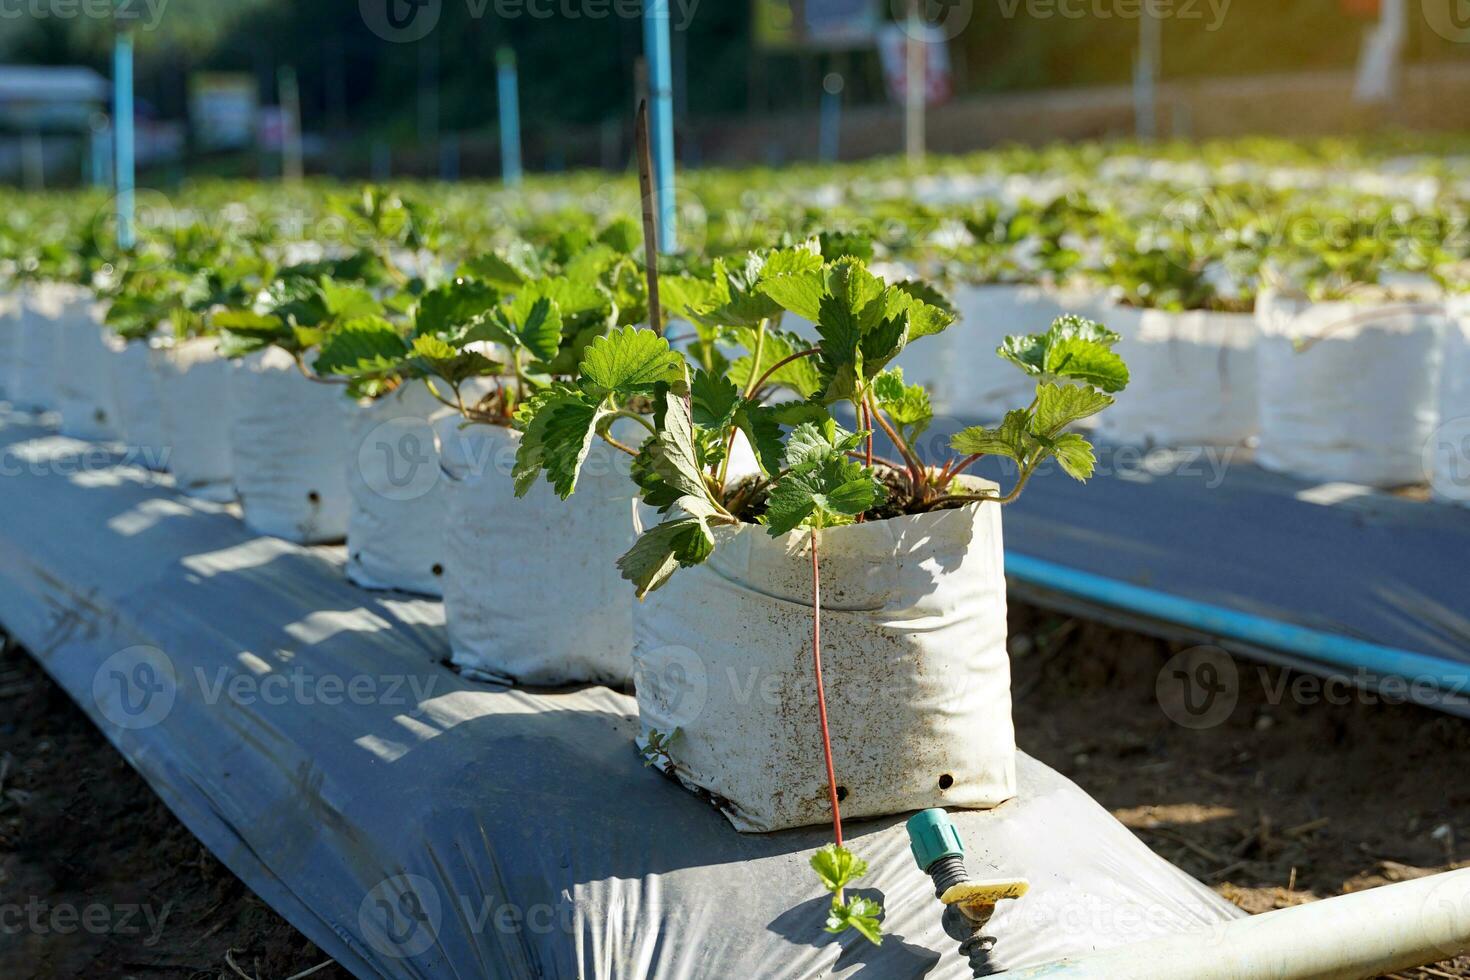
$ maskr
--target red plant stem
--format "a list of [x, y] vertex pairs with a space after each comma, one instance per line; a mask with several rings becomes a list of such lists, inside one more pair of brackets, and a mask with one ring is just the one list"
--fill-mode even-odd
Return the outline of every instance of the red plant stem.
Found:
[[795, 353], [776, 362], [760, 377], [750, 389], [751, 393], [750, 397], [754, 397], [771, 377], [781, 368], [799, 359], [821, 353], [821, 347], [814, 347]]
[[957, 458], [946, 465], [937, 482], [942, 487], [947, 486], [950, 481], [984, 456], [981, 452], [961, 458]]
[[813, 589], [813, 652], [818, 708], [827, 775], [829, 799], [833, 810], [833, 822], [835, 842], [839, 848], [843, 845], [841, 818], [835, 778], [835, 771], [828, 723], [822, 671], [821, 650], [821, 619], [820, 614], [821, 600], [819, 554], [819, 530], [813, 529], [811, 539], [811, 558]]
[[877, 421], [895, 445], [909, 468], [911, 484], [917, 494], [924, 478], [924, 467], [904, 441], [887, 421], [880, 410], [872, 407], [871, 414], [872, 419]]

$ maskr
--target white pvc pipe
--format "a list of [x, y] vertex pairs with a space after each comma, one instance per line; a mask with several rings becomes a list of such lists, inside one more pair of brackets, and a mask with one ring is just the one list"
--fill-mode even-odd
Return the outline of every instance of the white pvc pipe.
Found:
[[1127, 978], [1137, 980], [1361, 980], [1455, 957], [1470, 951], [1470, 872], [1468, 868], [1230, 921], [1204, 932], [1186, 933], [1004, 974], [1008, 978]]

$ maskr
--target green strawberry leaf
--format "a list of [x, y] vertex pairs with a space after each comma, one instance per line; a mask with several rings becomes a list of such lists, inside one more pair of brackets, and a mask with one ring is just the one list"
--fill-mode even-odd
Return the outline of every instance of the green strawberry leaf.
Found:
[[975, 454], [1004, 456], [1020, 463], [1025, 461], [1029, 453], [1028, 433], [1032, 414], [1023, 408], [1008, 412], [1000, 426], [992, 429], [981, 426], [973, 426], [960, 431], [951, 438], [951, 447], [958, 452], [966, 455]]
[[624, 579], [634, 583], [639, 600], [663, 585], [678, 567], [689, 567], [702, 563], [712, 554], [715, 542], [708, 521], [713, 512], [704, 497], [684, 497], [674, 507], [674, 516], [642, 534], [629, 551], [619, 558], [617, 564]]
[[883, 911], [878, 902], [856, 895], [845, 904], [834, 899], [827, 918], [825, 928], [828, 933], [837, 934], [851, 928], [875, 945], [881, 945], [882, 935], [880, 920]]
[[601, 417], [600, 405], [577, 388], [563, 383], [540, 390], [517, 409], [516, 422], [523, 434], [512, 473], [516, 495], [523, 496], [530, 490], [538, 473], [543, 472], [556, 493], [564, 499], [572, 494]]
[[737, 410], [741, 404], [740, 392], [735, 383], [726, 377], [712, 375], [701, 369], [696, 372], [691, 383], [692, 419], [695, 424], [708, 429], [723, 430], [732, 424]]
[[400, 367], [409, 349], [404, 339], [393, 325], [379, 316], [362, 316], [349, 319], [329, 332], [313, 364], [313, 370], [321, 376], [336, 375], [354, 377], [370, 375], [379, 376], [393, 372]]
[[1077, 433], [1062, 433], [1046, 447], [1049, 454], [1055, 456], [1059, 464], [1068, 475], [1077, 480], [1084, 482], [1092, 476], [1095, 468], [1095, 457], [1093, 448], [1086, 438]]
[[886, 487], [860, 463], [834, 455], [797, 465], [772, 485], [765, 517], [770, 535], [778, 536], [802, 526], [819, 529], [852, 523], [854, 518], [886, 499]]
[[458, 334], [486, 312], [494, 309], [500, 298], [499, 291], [486, 283], [460, 278], [428, 291], [419, 298], [415, 312], [415, 334]]
[[598, 399], [610, 393], [627, 394], [650, 393], [658, 386], [682, 379], [686, 370], [682, 356], [670, 349], [667, 340], [650, 330], [629, 326], [597, 338], [585, 349], [581, 364], [582, 388]]
[[846, 848], [829, 843], [815, 852], [810, 859], [809, 863], [827, 890], [835, 894], [868, 873], [868, 863]]
[[1074, 385], [1041, 384], [1037, 389], [1037, 402], [1034, 420], [1031, 424], [1031, 431], [1038, 436], [1051, 436], [1073, 422], [1095, 415], [1113, 404], [1113, 398], [1089, 387]]

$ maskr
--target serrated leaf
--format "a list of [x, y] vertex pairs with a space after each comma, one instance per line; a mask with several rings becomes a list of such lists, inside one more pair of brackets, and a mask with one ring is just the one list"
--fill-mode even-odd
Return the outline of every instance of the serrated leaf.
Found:
[[772, 276], [761, 281], [758, 287], [762, 293], [781, 308], [814, 323], [819, 319], [821, 303], [826, 293], [826, 286], [823, 274], [818, 269]]
[[714, 263], [714, 277], [720, 299], [718, 305], [694, 315], [696, 320], [708, 326], [757, 326], [763, 321], [775, 317], [780, 311], [780, 305], [759, 288], [766, 258], [759, 253], [751, 251], [739, 265], [724, 259], [716, 259]]
[[807, 400], [776, 403], [765, 407], [767, 412], [773, 420], [782, 425], [794, 426], [809, 422], [824, 427], [832, 418], [830, 411], [823, 405], [815, 401]]
[[465, 266], [466, 270], [478, 279], [507, 290], [513, 290], [542, 275], [542, 264], [536, 250], [526, 242], [516, 242], [508, 246], [470, 260]]
[[695, 373], [690, 386], [692, 411], [692, 419], [695, 424], [709, 429], [722, 430], [732, 423], [740, 401], [740, 393], [734, 382], [724, 377], [712, 375], [702, 369]]
[[564, 499], [572, 494], [600, 419], [600, 406], [583, 392], [569, 385], [559, 384], [539, 391], [518, 408], [515, 421], [523, 433], [512, 474], [517, 496], [524, 496], [534, 484], [537, 474], [543, 471], [556, 493]]
[[617, 560], [622, 577], [634, 584], [639, 599], [662, 586], [678, 567], [689, 567], [702, 563], [713, 553], [715, 542], [707, 520], [712, 514], [704, 498], [683, 498], [674, 506], [674, 516], [642, 534], [632, 548]]
[[1074, 385], [1041, 384], [1037, 389], [1037, 403], [1031, 429], [1038, 436], [1051, 436], [1069, 424], [1096, 414], [1113, 404], [1114, 399], [1089, 387]]
[[[955, 322], [956, 316], [952, 308], [940, 304], [948, 302], [937, 291], [925, 284], [909, 281], [889, 288], [886, 294], [887, 316], [894, 318], [906, 313], [908, 318], [908, 342], [942, 332]], [[940, 301], [931, 304], [926, 297]]]
[[882, 937], [880, 918], [883, 910], [878, 903], [863, 897], [855, 896], [845, 904], [834, 900], [830, 908], [825, 927], [827, 932], [837, 934], [851, 928], [875, 945], [881, 945]]
[[662, 410], [657, 429], [657, 447], [653, 459], [654, 469], [666, 484], [683, 496], [706, 497], [707, 489], [699, 462], [690, 410], [684, 399], [676, 395], [665, 393], [662, 399]]
[[1092, 445], [1079, 433], [1064, 433], [1059, 436], [1047, 447], [1050, 454], [1055, 456], [1063, 470], [1074, 479], [1084, 482], [1092, 476], [1095, 468], [1095, 457]]
[[501, 296], [496, 289], [486, 283], [465, 279], [457, 279], [424, 293], [418, 300], [414, 321], [416, 334], [436, 333], [441, 334], [457, 333], [497, 305]]
[[819, 272], [823, 267], [824, 262], [818, 241], [813, 240], [794, 247], [774, 249], [765, 254], [760, 271], [761, 279], [806, 272]]
[[656, 464], [659, 454], [659, 443], [657, 435], [650, 435], [640, 447], [630, 466], [630, 475], [639, 488], [643, 503], [663, 513], [681, 498], [681, 494], [665, 482], [657, 469]]
[[771, 536], [778, 536], [801, 526], [820, 528], [838, 526], [849, 523], [857, 516], [886, 499], [886, 488], [861, 464], [835, 455], [803, 464], [789, 471], [771, 487], [765, 518]]
[[767, 474], [776, 473], [781, 467], [785, 449], [783, 444], [780, 424], [774, 412], [769, 407], [745, 401], [737, 410], [734, 423], [745, 435], [750, 444], [763, 471]]
[[1022, 336], [1007, 336], [997, 351], [1000, 356], [1011, 361], [1031, 375], [1052, 375], [1083, 380], [1110, 392], [1120, 391], [1128, 382], [1128, 373], [1123, 360], [1110, 349], [1120, 338], [1116, 333], [1093, 321], [1074, 315], [1067, 315], [1057, 319], [1045, 333]]
[[556, 355], [562, 339], [563, 321], [559, 305], [552, 299], [532, 293], [523, 293], [507, 306], [491, 309], [476, 320], [464, 334], [464, 342], [482, 340], [501, 344], [511, 348], [524, 348], [538, 361], [549, 361]]
[[650, 330], [630, 326], [595, 339], [584, 352], [581, 364], [581, 376], [584, 389], [598, 397], [615, 392], [621, 394], [650, 393], [657, 385], [675, 382], [684, 376], [685, 368], [682, 356], [670, 349], [667, 340]]
[[563, 267], [563, 275], [571, 279], [596, 279], [601, 277], [619, 261], [620, 257], [618, 252], [606, 244], [596, 243], [575, 254]]
[[1023, 463], [1028, 453], [1027, 436], [1032, 414], [1023, 408], [1008, 412], [1000, 426], [992, 429], [981, 426], [968, 427], [955, 434], [951, 439], [951, 448], [963, 454], [1000, 455]]
[[450, 360], [458, 353], [458, 349], [439, 337], [430, 335], [415, 337], [410, 350], [413, 355], [430, 360]]
[[659, 285], [661, 306], [666, 317], [671, 316], [693, 319], [715, 308], [723, 302], [725, 295], [718, 284], [711, 279], [684, 275], [660, 277]]
[[439, 337], [431, 335], [415, 337], [408, 356], [419, 363], [425, 373], [435, 375], [454, 385], [472, 377], [499, 374], [503, 366], [476, 351], [463, 351]]
[[799, 423], [787, 439], [784, 465], [789, 469], [835, 457], [857, 448], [865, 437], [867, 433], [850, 433], [840, 427], [829, 415], [818, 421]]
[[376, 316], [350, 318], [329, 332], [312, 367], [318, 375], [339, 375], [352, 377], [366, 375], [379, 375], [392, 370], [401, 363], [408, 350], [405, 340], [387, 320]]
[[846, 848], [833, 844], [827, 844], [815, 852], [808, 861], [827, 890], [835, 893], [868, 873], [868, 863]]
[[1102, 343], [1073, 336], [1052, 344], [1046, 352], [1045, 371], [1051, 375], [1082, 380], [1107, 392], [1123, 391], [1129, 381], [1129, 372], [1122, 358]]
[[879, 409], [903, 430], [907, 441], [911, 443], [926, 429], [932, 420], [933, 414], [929, 392], [920, 384], [905, 385], [901, 368], [895, 368], [877, 375], [873, 380], [872, 389]]
[[381, 314], [382, 305], [367, 288], [357, 283], [347, 282], [340, 282], [328, 277], [322, 277], [320, 284], [322, 298], [328, 314], [333, 318], [343, 319]]

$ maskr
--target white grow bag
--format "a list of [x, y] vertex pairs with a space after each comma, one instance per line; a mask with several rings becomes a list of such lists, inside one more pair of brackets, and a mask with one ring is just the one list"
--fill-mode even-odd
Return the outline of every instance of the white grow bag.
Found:
[[109, 342], [115, 337], [103, 322], [107, 304], [98, 301], [89, 293], [80, 293], [67, 301], [57, 322], [58, 336], [55, 373], [56, 409], [60, 416], [60, 432], [65, 435], [84, 440], [106, 440], [117, 436], [112, 394], [111, 367], [114, 351]]
[[[848, 818], [874, 817], [930, 807], [986, 808], [997, 805], [1016, 793], [1000, 507], [974, 504], [963, 508], [852, 525], [822, 532], [821, 557], [824, 683], [841, 811]], [[635, 674], [643, 746], [652, 730], [671, 734], [667, 758], [684, 784], [715, 797], [737, 830], [764, 832], [831, 820], [813, 677], [809, 532], [772, 537], [760, 526], [718, 529], [718, 546], [707, 564], [677, 571], [664, 587], [650, 595], [636, 617]]]
[[919, 345], [938, 342], [944, 362], [934, 393], [935, 411], [984, 420], [999, 420], [1008, 410], [1026, 407], [1034, 394], [1035, 380], [995, 353], [1006, 336], [1045, 331], [1064, 311], [1089, 315], [1086, 309], [1063, 306], [1065, 297], [1042, 286], [1031, 284], [958, 285], [953, 292], [959, 320], [936, 338], [920, 340]]
[[149, 357], [159, 391], [160, 427], [169, 471], [174, 475], [178, 489], [187, 494], [219, 502], [233, 500], [234, 493], [231, 480], [229, 363], [220, 355], [216, 337], [202, 337], [152, 349]]
[[1470, 295], [1453, 297], [1449, 304], [1450, 319], [1447, 330], [1440, 390], [1440, 422], [1425, 450], [1425, 461], [1430, 470], [1432, 489], [1437, 499], [1470, 506]]
[[160, 471], [168, 469], [170, 455], [163, 430], [158, 377], [152, 367], [149, 341], [145, 339], [122, 341], [115, 349], [110, 362], [110, 378], [115, 427], [136, 463], [152, 470]]
[[503, 427], [480, 424], [465, 425], [457, 414], [435, 422], [449, 501], [444, 554], [444, 603], [453, 662], [471, 674], [529, 685], [558, 685], [591, 682], [624, 687], [632, 675], [633, 587], [621, 578], [615, 562], [634, 542], [633, 495], [635, 486], [619, 453], [595, 440], [574, 494], [563, 502], [541, 478], [524, 498], [515, 498], [510, 474], [521, 434]]
[[24, 411], [41, 411], [55, 407], [57, 403], [56, 381], [57, 355], [60, 339], [59, 322], [68, 304], [86, 292], [78, 285], [64, 283], [40, 282], [23, 285], [20, 289], [20, 318], [12, 364], [12, 371], [7, 390], [13, 406]]
[[1257, 367], [1256, 340], [1259, 332], [1254, 315], [1200, 311], [1172, 312], [1115, 305], [1101, 314], [1102, 322], [1122, 336], [1116, 349], [1128, 364], [1131, 384], [1100, 419], [1100, 432], [1114, 441], [1169, 446], [1229, 446], [1239, 444], [1255, 433], [1257, 426]]
[[304, 544], [341, 541], [346, 535], [350, 503], [345, 467], [352, 448], [350, 415], [355, 407], [339, 385], [313, 382], [300, 372], [291, 354], [273, 347], [252, 353], [232, 364], [230, 375], [232, 474], [246, 525], [257, 532]]
[[1388, 487], [1424, 482], [1423, 451], [1437, 424], [1439, 377], [1447, 322], [1442, 306], [1413, 301], [1372, 305], [1341, 301], [1315, 304], [1269, 291], [1258, 297], [1260, 441], [1257, 456], [1261, 466], [1303, 478]]
[[432, 596], [442, 596], [443, 558], [447, 500], [433, 425], [434, 419], [449, 412], [420, 381], [411, 381], [377, 400], [359, 404], [353, 414], [352, 450], [347, 463], [347, 484], [352, 501], [347, 534], [348, 579], [364, 588], [403, 591]]

